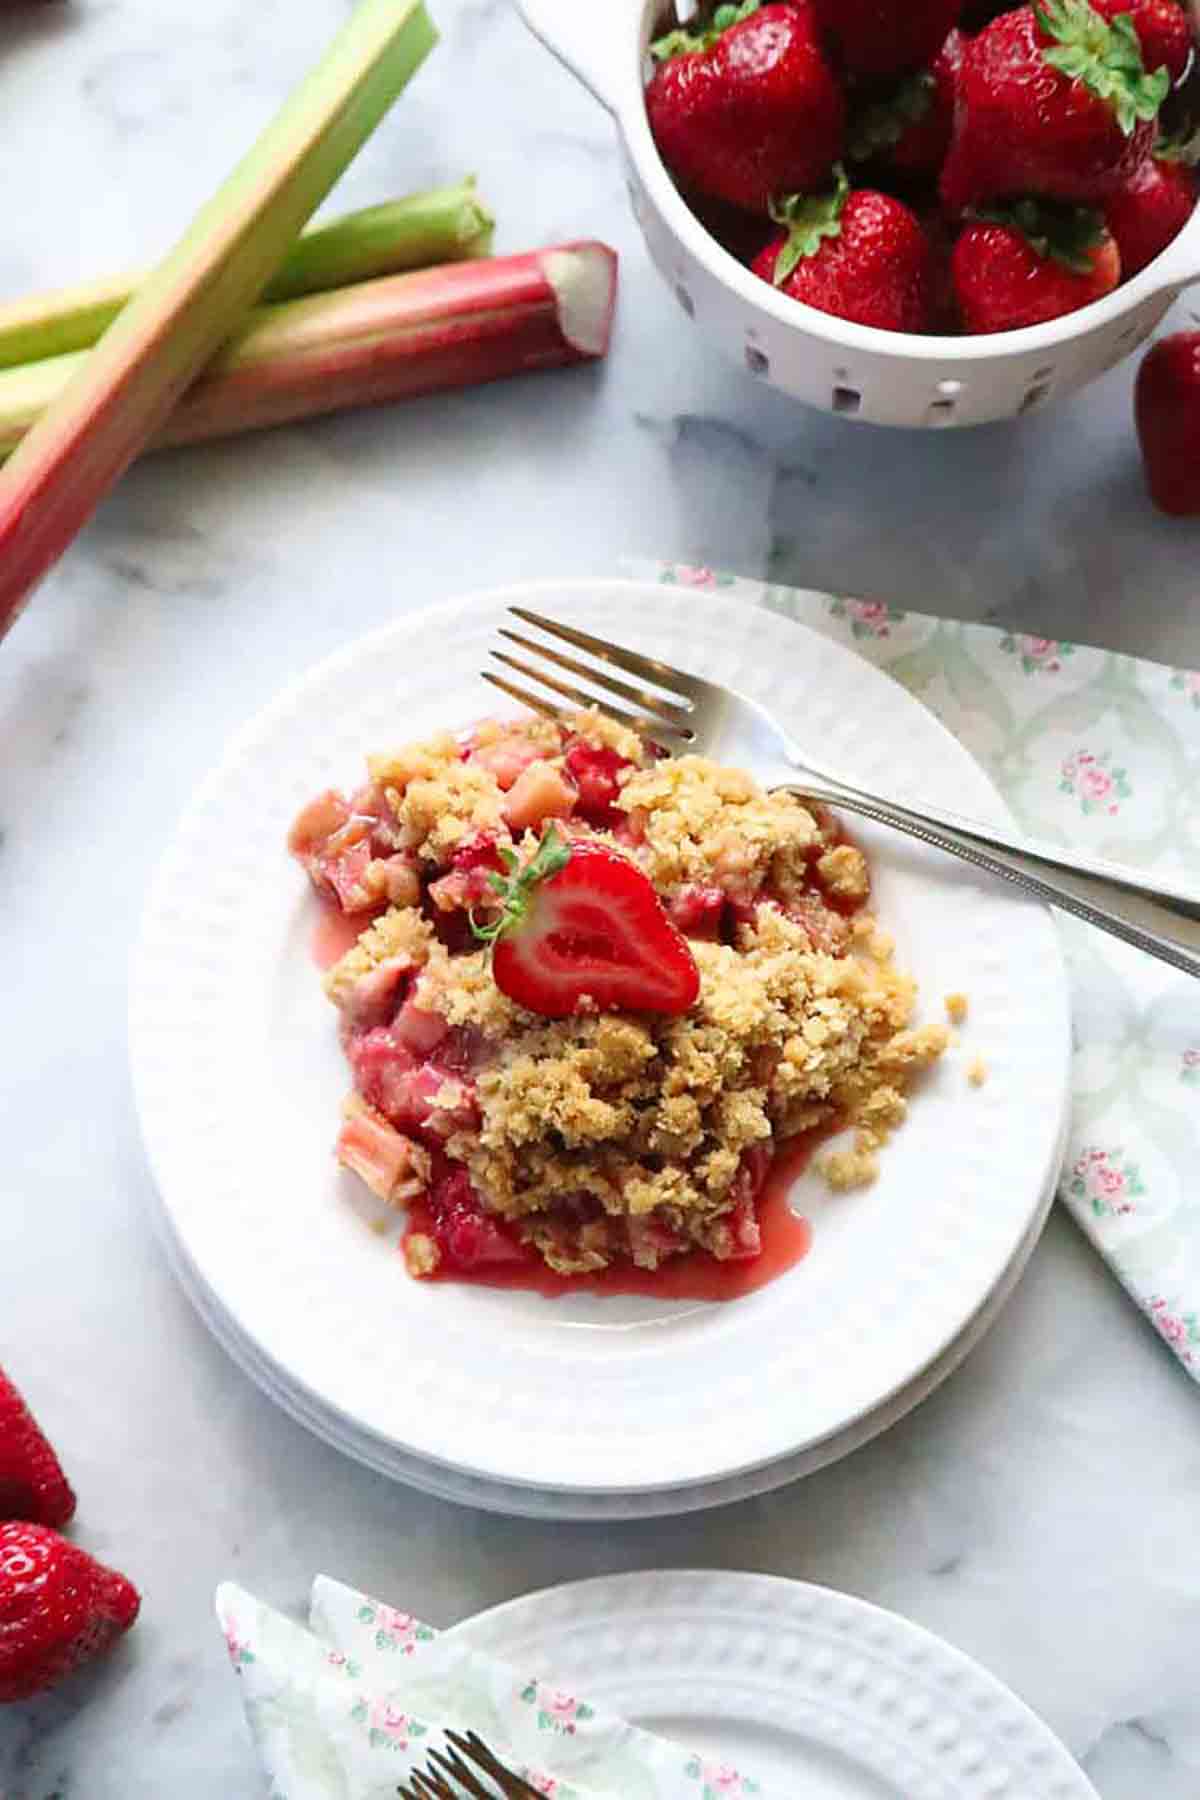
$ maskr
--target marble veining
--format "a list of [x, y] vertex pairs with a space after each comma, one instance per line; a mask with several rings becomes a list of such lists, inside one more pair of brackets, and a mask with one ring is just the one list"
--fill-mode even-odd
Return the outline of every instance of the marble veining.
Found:
[[[475, 170], [499, 217], [502, 249], [601, 235], [623, 254], [622, 308], [610, 364], [151, 459], [131, 473], [0, 650], [0, 919], [5, 953], [0, 1116], [8, 1177], [0, 1213], [0, 1356], [29, 1387], [80, 1488], [79, 1540], [124, 1566], [146, 1594], [139, 1629], [105, 1665], [40, 1705], [0, 1712], [1, 1800], [250, 1800], [261, 1792], [209, 1603], [215, 1582], [230, 1575], [297, 1612], [317, 1568], [390, 1596], [443, 1625], [529, 1588], [612, 1569], [694, 1565], [758, 1569], [829, 1583], [897, 1608], [975, 1653], [1042, 1712], [1085, 1764], [1103, 1800], [1194, 1800], [1200, 1789], [1200, 1407], [1195, 1390], [1065, 1220], [1056, 1218], [1004, 1317], [958, 1376], [887, 1438], [797, 1488], [705, 1517], [599, 1529], [479, 1517], [391, 1486], [314, 1441], [262, 1399], [209, 1338], [172, 1282], [147, 1223], [148, 1184], [124, 1068], [124, 971], [146, 882], [185, 797], [235, 726], [302, 668], [357, 633], [456, 591], [524, 577], [612, 572], [624, 554], [693, 560], [1200, 666], [1195, 527], [1160, 521], [1144, 502], [1130, 424], [1130, 369], [1119, 370], [1056, 412], [968, 435], [887, 434], [808, 414], [712, 357], [651, 270], [628, 211], [608, 119], [524, 32], [505, 0], [432, 0], [444, 45], [340, 187], [340, 207]], [[54, 1], [0, 22], [6, 185], [0, 290], [15, 292], [153, 259], [232, 164], [346, 12], [351, 0]]]

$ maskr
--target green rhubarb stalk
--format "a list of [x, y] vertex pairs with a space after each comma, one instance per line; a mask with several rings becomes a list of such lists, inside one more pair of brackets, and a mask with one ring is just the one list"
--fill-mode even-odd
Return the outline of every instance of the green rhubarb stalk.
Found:
[[[156, 448], [242, 433], [362, 405], [373, 405], [603, 357], [610, 341], [617, 278], [616, 255], [601, 243], [572, 243], [555, 248], [387, 277], [334, 292], [255, 309], [182, 398], [151, 443]], [[10, 455], [88, 359], [86, 351], [0, 372], [0, 457]]]
[[[281, 267], [264, 291], [264, 299], [281, 300], [347, 286], [379, 276], [484, 256], [489, 252], [494, 220], [477, 195], [473, 178], [456, 185], [414, 194], [309, 228], [293, 245]], [[147, 278], [146, 272], [127, 273], [0, 305], [0, 370], [92, 347]]]
[[141, 287], [0, 473], [0, 635], [12, 624], [30, 594], [131, 462], [168, 417], [176, 401], [267, 285], [301, 229], [431, 50], [437, 38], [421, 0], [362, 0], [322, 60], [213, 199], [203, 208], [177, 247]]

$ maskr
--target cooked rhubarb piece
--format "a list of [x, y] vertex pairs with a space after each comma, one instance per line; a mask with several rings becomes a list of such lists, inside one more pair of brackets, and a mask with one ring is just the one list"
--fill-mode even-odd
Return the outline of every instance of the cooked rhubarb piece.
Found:
[[337, 1161], [360, 1178], [378, 1198], [392, 1205], [401, 1205], [424, 1192], [429, 1178], [430, 1161], [428, 1152], [396, 1130], [358, 1095], [354, 1094], [346, 1100], [343, 1111], [343, 1126], [336, 1145]]

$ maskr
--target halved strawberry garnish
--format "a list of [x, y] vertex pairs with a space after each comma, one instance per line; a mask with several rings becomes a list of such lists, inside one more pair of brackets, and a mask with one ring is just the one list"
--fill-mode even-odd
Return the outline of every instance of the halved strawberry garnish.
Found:
[[532, 858], [521, 868], [513, 851], [502, 851], [510, 876], [491, 878], [503, 905], [496, 924], [476, 927], [478, 937], [493, 944], [493, 974], [498, 986], [512, 1001], [546, 1017], [566, 1017], [589, 1004], [602, 1010], [624, 1008], [676, 1015], [687, 1011], [699, 997], [700, 975], [686, 940], [670, 920], [649, 878], [622, 854], [604, 845], [584, 840], [566, 844], [551, 825]]

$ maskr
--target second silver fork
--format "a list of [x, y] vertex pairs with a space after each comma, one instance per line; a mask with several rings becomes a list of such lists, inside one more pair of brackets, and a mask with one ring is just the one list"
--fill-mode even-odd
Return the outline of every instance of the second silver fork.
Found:
[[551, 645], [505, 628], [500, 634], [526, 654], [493, 651], [494, 659], [535, 689], [489, 670], [483, 678], [542, 715], [563, 719], [568, 709], [594, 706], [676, 754], [692, 751], [725, 762], [779, 770], [778, 784], [805, 798], [865, 817], [948, 853], [1104, 931], [1191, 976], [1200, 976], [1200, 893], [1143, 879], [1133, 868], [1066, 853], [1057, 847], [925, 805], [915, 807], [866, 790], [816, 763], [765, 708], [741, 694], [543, 615], [513, 606], [511, 614], [556, 641]]

